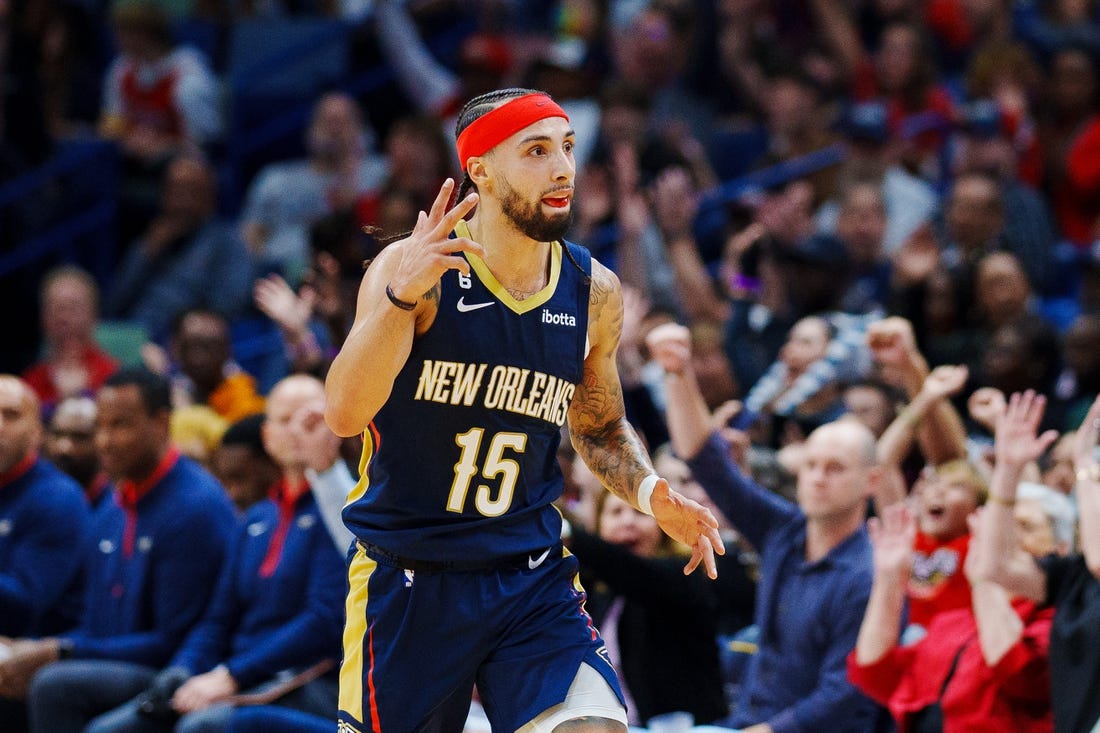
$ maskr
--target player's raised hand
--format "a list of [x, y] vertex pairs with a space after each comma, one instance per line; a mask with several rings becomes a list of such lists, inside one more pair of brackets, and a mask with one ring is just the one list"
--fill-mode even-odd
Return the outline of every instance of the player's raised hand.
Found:
[[398, 263], [388, 284], [393, 296], [403, 301], [414, 303], [433, 288], [447, 270], [454, 269], [468, 275], [470, 270], [465, 258], [452, 256], [460, 252], [467, 252], [484, 257], [484, 251], [481, 245], [465, 237], [450, 238], [450, 234], [461, 219], [474, 209], [478, 200], [477, 192], [472, 192], [448, 210], [447, 207], [455, 187], [453, 179], [448, 178], [443, 184], [430, 210], [420, 212], [415, 227], [409, 236], [391, 245], [399, 254]]
[[717, 579], [716, 554], [725, 555], [725, 547], [718, 530], [718, 523], [712, 512], [698, 503], [672, 490], [665, 479], [658, 479], [654, 487], [650, 502], [654, 517], [662, 530], [673, 539], [692, 548], [692, 555], [684, 569], [684, 574], [689, 574], [702, 564], [709, 578]]

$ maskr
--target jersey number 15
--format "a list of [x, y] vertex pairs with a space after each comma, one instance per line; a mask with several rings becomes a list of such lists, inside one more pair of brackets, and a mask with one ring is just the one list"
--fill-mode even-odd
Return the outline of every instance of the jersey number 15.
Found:
[[506, 449], [522, 454], [526, 448], [527, 434], [504, 431], [493, 435], [480, 470], [477, 463], [484, 434], [484, 428], [473, 428], [467, 432], [455, 436], [455, 442], [462, 450], [458, 461], [454, 467], [455, 476], [450, 490], [446, 507], [449, 512], [463, 513], [473, 477], [477, 474], [488, 480], [499, 478], [499, 491], [496, 497], [492, 497], [492, 488], [485, 484], [478, 484], [473, 505], [479, 513], [487, 517], [499, 516], [507, 512], [512, 502], [519, 475], [519, 465], [514, 459], [504, 457]]

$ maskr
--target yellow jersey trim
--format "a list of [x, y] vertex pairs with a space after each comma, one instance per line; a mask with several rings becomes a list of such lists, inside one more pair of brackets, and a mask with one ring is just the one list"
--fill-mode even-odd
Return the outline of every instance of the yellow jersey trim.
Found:
[[364, 444], [359, 463], [359, 479], [347, 497], [345, 507], [355, 503], [362, 499], [370, 488], [369, 475], [369, 464], [380, 443], [380, 437], [372, 421], [364, 432], [363, 437]]
[[[555, 292], [559, 280], [562, 263], [562, 244], [556, 241], [551, 243], [550, 262], [550, 273], [547, 285], [531, 296], [521, 301], [514, 298], [499, 282], [484, 262], [478, 257], [470, 253], [465, 253], [466, 258], [481, 281], [501, 303], [517, 314], [524, 314], [548, 302]], [[462, 220], [455, 227], [455, 236], [471, 238], [466, 221]]]

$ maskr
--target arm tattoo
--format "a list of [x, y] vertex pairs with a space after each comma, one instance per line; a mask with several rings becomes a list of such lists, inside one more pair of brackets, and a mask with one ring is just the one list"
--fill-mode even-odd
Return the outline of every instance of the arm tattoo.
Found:
[[569, 416], [571, 436], [574, 447], [588, 466], [609, 491], [635, 506], [638, 486], [645, 477], [653, 472], [648, 456], [637, 434], [626, 420], [624, 403], [616, 366], [616, 353], [623, 320], [623, 304], [612, 275], [605, 270], [594, 268], [591, 287], [590, 318], [598, 326], [602, 339], [593, 339], [593, 351], [585, 365], [585, 373], [575, 393]]
[[638, 506], [637, 491], [642, 480], [653, 472], [639, 437], [624, 417], [609, 424], [597, 432], [573, 433], [573, 445], [592, 472], [610, 492], [633, 506]]
[[437, 281], [422, 297], [423, 300], [432, 301], [439, 301], [441, 290], [441, 286]]
[[[614, 283], [606, 277], [600, 276], [604, 273], [597, 273], [594, 268], [591, 279], [590, 292], [590, 309], [593, 313], [592, 318], [597, 318], [604, 306], [610, 305], [609, 300], [614, 291]], [[620, 318], [621, 316], [621, 302], [620, 304]]]

